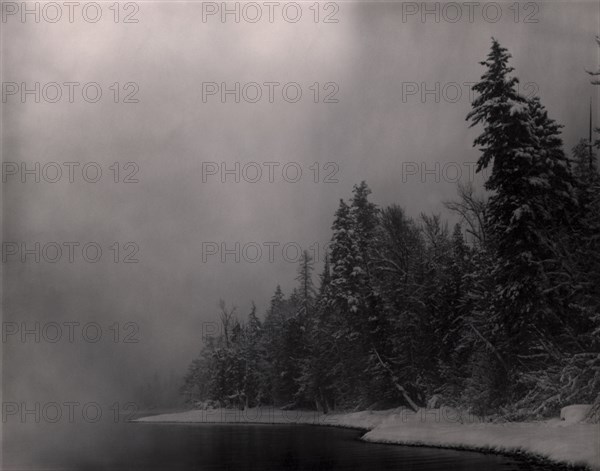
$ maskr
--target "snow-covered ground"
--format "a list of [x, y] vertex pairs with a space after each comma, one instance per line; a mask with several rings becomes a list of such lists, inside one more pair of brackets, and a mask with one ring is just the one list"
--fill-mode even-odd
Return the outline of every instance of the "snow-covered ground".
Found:
[[138, 422], [233, 423], [309, 424], [359, 428], [368, 432], [361, 438], [365, 441], [411, 445], [420, 445], [475, 450], [508, 454], [523, 453], [557, 462], [575, 465], [585, 465], [594, 470], [600, 470], [600, 424], [571, 423], [557, 419], [537, 422], [517, 423], [485, 423], [475, 417], [463, 416], [451, 409], [424, 409], [416, 413], [403, 409], [396, 409], [385, 411], [366, 411], [347, 413], [324, 414], [312, 411], [288, 411], [272, 408], [256, 408], [243, 411], [227, 409], [197, 410], [140, 418]]

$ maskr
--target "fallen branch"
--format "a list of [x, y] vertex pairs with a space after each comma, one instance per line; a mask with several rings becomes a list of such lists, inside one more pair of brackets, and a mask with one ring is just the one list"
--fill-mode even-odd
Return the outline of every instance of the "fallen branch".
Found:
[[508, 367], [499, 353], [495, 348], [475, 327], [472, 323], [468, 323], [468, 324], [476, 334], [493, 352], [498, 359], [501, 364], [506, 371], [510, 371]]
[[379, 362], [390, 374], [392, 381], [394, 385], [402, 395], [405, 400], [415, 413], [420, 409], [410, 397], [407, 392], [405, 388], [398, 383], [395, 375], [391, 369], [388, 365], [384, 363], [380, 356], [375, 347], [372, 348]]

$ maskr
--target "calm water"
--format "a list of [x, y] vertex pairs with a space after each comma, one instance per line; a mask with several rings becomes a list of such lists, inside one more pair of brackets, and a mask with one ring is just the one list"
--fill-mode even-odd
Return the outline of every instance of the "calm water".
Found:
[[3, 469], [7, 471], [42, 470], [208, 470], [362, 470], [447, 471], [451, 470], [474, 471], [504, 471], [534, 469], [512, 459], [478, 453], [365, 443], [358, 441], [361, 432], [353, 430], [303, 425], [277, 425], [147, 424], [123, 423], [99, 427], [93, 424], [64, 426], [58, 427], [51, 424], [36, 425], [35, 430], [16, 432], [4, 431], [4, 446]]

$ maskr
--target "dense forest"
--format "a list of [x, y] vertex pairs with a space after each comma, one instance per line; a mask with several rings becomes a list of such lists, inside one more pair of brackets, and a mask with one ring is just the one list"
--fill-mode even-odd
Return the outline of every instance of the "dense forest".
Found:
[[183, 386], [184, 397], [195, 407], [209, 400], [226, 407], [280, 406], [317, 409], [326, 413], [335, 409], [377, 408], [401, 405], [414, 409], [441, 404], [464, 408], [479, 414], [516, 420], [556, 414], [563, 405], [594, 402], [590, 420], [600, 417], [600, 179], [595, 152], [600, 144], [583, 130], [581, 142], [570, 152], [565, 151], [560, 134], [561, 126], [551, 119], [540, 99], [520, 96], [507, 51], [494, 39], [481, 80], [473, 87], [476, 94], [467, 121], [481, 131], [474, 144], [480, 152], [477, 170], [487, 169], [486, 191], [477, 192], [472, 185], [459, 185], [457, 200], [445, 204], [447, 209], [459, 215], [461, 222], [450, 229], [440, 215], [425, 215], [413, 220], [400, 206], [378, 207], [369, 200], [370, 190], [365, 182], [355, 185], [350, 200], [341, 200], [333, 219], [330, 249], [321, 274], [315, 273], [312, 259], [306, 251], [297, 267], [297, 286], [288, 297], [277, 287], [262, 321], [254, 308], [242, 319], [222, 301], [220, 308], [221, 334], [207, 340], [198, 358], [192, 361]]

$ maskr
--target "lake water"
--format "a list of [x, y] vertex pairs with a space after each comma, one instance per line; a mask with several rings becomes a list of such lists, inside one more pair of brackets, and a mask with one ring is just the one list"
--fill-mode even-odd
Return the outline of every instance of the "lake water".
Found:
[[459, 451], [365, 443], [358, 440], [362, 432], [355, 430], [305, 425], [172, 424], [119, 423], [100, 426], [93, 424], [78, 425], [36, 424], [35, 429], [11, 432], [4, 429], [4, 452], [2, 469], [6, 471], [94, 470], [195, 470], [199, 471], [218, 470], [266, 471], [273, 470], [335, 470], [472, 471], [491, 471], [532, 470], [530, 466], [506, 457]]

